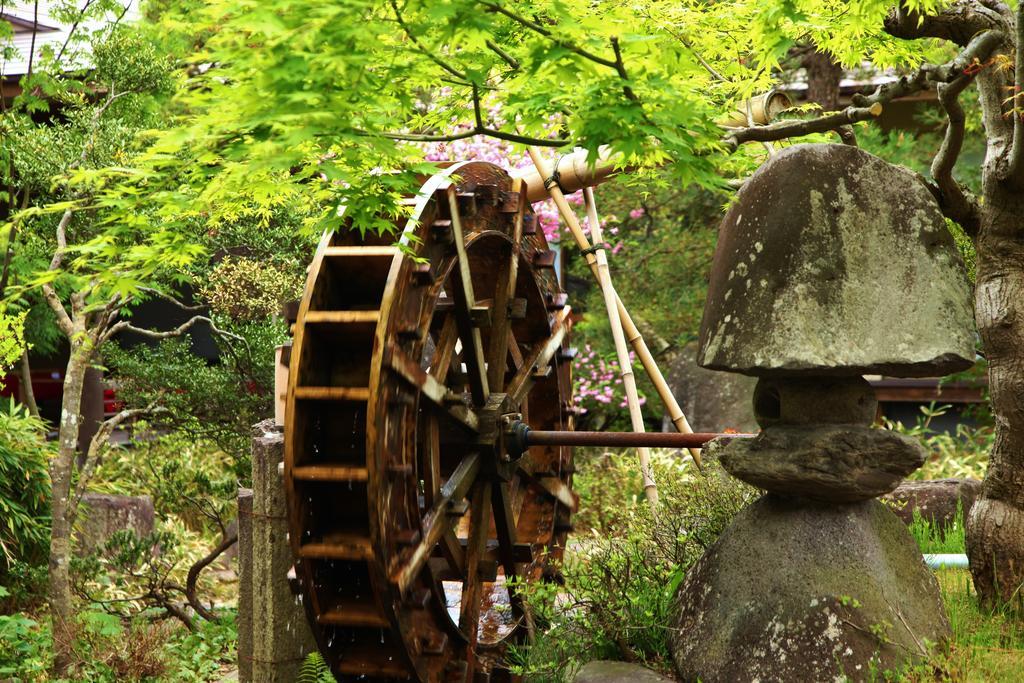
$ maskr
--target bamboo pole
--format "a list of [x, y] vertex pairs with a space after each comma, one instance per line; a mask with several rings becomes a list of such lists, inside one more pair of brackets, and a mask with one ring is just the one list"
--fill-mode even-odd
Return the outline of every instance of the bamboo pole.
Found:
[[[620, 298], [616, 295], [616, 303], [625, 336], [632, 347], [653, 384], [675, 427], [681, 433], [692, 433], [692, 429], [672, 393], [647, 345]], [[568, 204], [560, 187], [553, 183], [547, 190], [556, 205], [563, 220], [568, 227], [580, 249], [585, 252], [587, 261], [595, 277], [597, 277], [597, 262], [589, 241], [579, 224], [575, 213]], [[535, 148], [528, 148], [528, 152], [541, 179], [550, 178], [550, 167]], [[701, 464], [700, 449], [692, 448], [688, 450], [699, 468]]]
[[[605, 248], [598, 248], [595, 255], [597, 264], [597, 279], [603, 295], [617, 356], [620, 372], [620, 376], [625, 392], [633, 431], [639, 433], [645, 432], [645, 428], [631, 360], [618, 309], [617, 296], [612, 284]], [[653, 509], [656, 509], [658, 499], [657, 488], [651, 465], [649, 448], [640, 446], [637, 451], [645, 494]], [[584, 191], [588, 220], [594, 244], [602, 245], [603, 241], [599, 218], [592, 188], [587, 186]]]

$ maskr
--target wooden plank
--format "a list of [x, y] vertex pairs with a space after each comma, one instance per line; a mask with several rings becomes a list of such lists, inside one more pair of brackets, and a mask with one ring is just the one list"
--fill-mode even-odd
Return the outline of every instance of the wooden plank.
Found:
[[343, 604], [323, 612], [317, 618], [318, 623], [325, 625], [349, 627], [378, 628], [390, 628], [390, 623], [377, 609], [373, 604], [353, 602], [349, 604]]
[[367, 561], [373, 558], [374, 554], [369, 538], [354, 533], [336, 532], [325, 535], [322, 539], [318, 539], [302, 544], [299, 549], [298, 557], [313, 559], [335, 559], [351, 561]]
[[400, 254], [400, 249], [392, 246], [330, 246], [325, 248], [323, 257], [332, 259], [353, 258], [361, 259], [378, 257], [381, 258], [392, 258]]
[[295, 399], [312, 400], [365, 402], [369, 400], [369, 387], [335, 387], [315, 386], [295, 387]]
[[315, 311], [309, 311], [304, 318], [306, 324], [365, 324], [370, 323], [377, 324], [380, 314], [379, 310], [357, 310], [353, 311], [341, 310], [317, 310]]
[[368, 481], [368, 472], [367, 467], [342, 465], [305, 465], [292, 468], [292, 475], [294, 479], [305, 481], [361, 482]]

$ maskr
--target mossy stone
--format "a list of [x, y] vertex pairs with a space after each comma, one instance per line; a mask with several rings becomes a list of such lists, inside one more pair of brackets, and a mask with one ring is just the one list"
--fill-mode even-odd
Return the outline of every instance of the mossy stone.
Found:
[[853, 146], [830, 144], [795, 145], [774, 155], [745, 183], [720, 226], [700, 335], [699, 363], [706, 368], [762, 376], [830, 375], [851, 376], [874, 373], [911, 377], [940, 376], [968, 368], [974, 362], [975, 344], [971, 288], [959, 253], [934, 198], [916, 175]]
[[847, 505], [822, 504], [768, 495], [749, 505], [689, 572], [675, 597], [671, 644], [677, 670], [683, 680], [708, 683], [744, 681], [784, 681], [791, 683], [843, 680], [864, 681], [926, 656], [928, 648], [949, 637], [950, 628], [936, 582], [904, 524], [876, 499]]

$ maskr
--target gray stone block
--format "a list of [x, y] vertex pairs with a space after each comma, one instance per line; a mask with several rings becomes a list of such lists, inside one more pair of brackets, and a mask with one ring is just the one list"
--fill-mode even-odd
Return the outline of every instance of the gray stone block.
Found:
[[637, 683], [671, 683], [674, 679], [668, 678], [642, 666], [624, 662], [597, 660], [588, 663], [581, 668], [574, 678], [574, 683], [618, 683], [622, 682]]
[[148, 496], [132, 496], [85, 493], [81, 498], [82, 507], [78, 517], [76, 536], [76, 551], [83, 556], [99, 549], [116, 531], [129, 530], [141, 537], [153, 532], [155, 513], [152, 499]]
[[240, 488], [238, 492], [238, 535], [237, 550], [239, 578], [238, 615], [237, 623], [238, 633], [237, 655], [238, 659], [238, 668], [237, 677], [239, 681], [252, 681], [253, 644], [252, 601], [252, 565], [253, 543], [252, 529], [253, 489]]
[[288, 542], [287, 510], [283, 482], [278, 468], [284, 457], [283, 434], [271, 419], [255, 425], [252, 454], [253, 493], [252, 497], [251, 530], [252, 545], [248, 586], [241, 591], [251, 591], [251, 607], [249, 616], [240, 615], [241, 620], [251, 620], [252, 642], [251, 679], [243, 678], [240, 665], [240, 680], [261, 683], [295, 682], [305, 657], [317, 648], [301, 600], [292, 594], [286, 574], [294, 562]]

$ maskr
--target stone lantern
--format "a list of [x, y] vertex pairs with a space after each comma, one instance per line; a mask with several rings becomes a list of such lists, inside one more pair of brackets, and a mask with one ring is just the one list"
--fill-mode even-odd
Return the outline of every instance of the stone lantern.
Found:
[[730, 474], [768, 492], [744, 510], [690, 572], [678, 593], [673, 649], [677, 666], [686, 681], [813, 681], [869, 678], [921, 655], [950, 632], [936, 582], [902, 521], [876, 500], [924, 462], [925, 453], [916, 441], [873, 427], [878, 402], [863, 374], [929, 378], [965, 369], [974, 362], [974, 335], [970, 288], [959, 253], [931, 193], [916, 176], [852, 146], [817, 144], [792, 146], [772, 157], [745, 184], [721, 225], [701, 331], [699, 363], [705, 367], [757, 376], [753, 408], [762, 431], [755, 439], [734, 441], [721, 450], [720, 461]]

